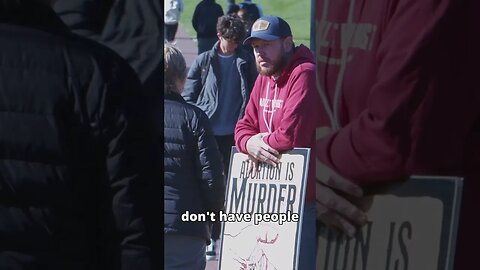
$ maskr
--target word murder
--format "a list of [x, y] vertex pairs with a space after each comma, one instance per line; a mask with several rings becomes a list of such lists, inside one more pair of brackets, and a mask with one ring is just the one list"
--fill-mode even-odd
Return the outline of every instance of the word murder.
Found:
[[230, 205], [228, 212], [247, 213], [283, 213], [288, 211], [295, 212], [294, 206], [296, 202], [297, 192], [297, 186], [290, 182], [293, 178], [293, 171], [295, 164], [292, 162], [288, 162], [285, 167], [283, 163], [279, 163], [276, 167], [262, 163], [257, 171], [251, 172], [249, 163], [244, 161], [241, 166], [239, 178], [232, 177], [230, 197], [228, 198]]

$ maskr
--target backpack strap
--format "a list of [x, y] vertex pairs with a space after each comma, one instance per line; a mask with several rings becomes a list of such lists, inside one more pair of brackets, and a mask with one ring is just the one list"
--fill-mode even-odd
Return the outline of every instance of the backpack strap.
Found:
[[206, 80], [210, 66], [212, 56], [211, 58], [210, 53], [207, 54], [207, 55], [205, 64], [203, 66], [201, 75], [202, 89], [206, 82]]

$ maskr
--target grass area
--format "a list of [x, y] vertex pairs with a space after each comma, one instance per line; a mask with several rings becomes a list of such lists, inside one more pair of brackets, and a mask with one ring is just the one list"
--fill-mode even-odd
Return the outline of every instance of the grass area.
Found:
[[[253, 2], [259, 4], [263, 11], [264, 15], [273, 15], [281, 17], [287, 21], [292, 29], [294, 41], [297, 45], [302, 43], [308, 47], [310, 47], [310, 20], [311, 0], [253, 0]], [[196, 6], [200, 0], [184, 0], [185, 9], [181, 16], [181, 25], [190, 36], [195, 37], [196, 35], [191, 23], [192, 16]], [[225, 10], [227, 1], [225, 0], [216, 0], [223, 8]], [[235, 1], [239, 3], [243, 1]]]

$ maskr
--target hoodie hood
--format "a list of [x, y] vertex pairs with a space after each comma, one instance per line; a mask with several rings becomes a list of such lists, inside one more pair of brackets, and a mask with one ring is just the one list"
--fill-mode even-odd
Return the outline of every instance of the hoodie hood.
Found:
[[[299, 46], [294, 48], [294, 52], [291, 58], [283, 70], [276, 82], [279, 86], [283, 86], [286, 82], [294, 69], [301, 64], [306, 63], [316, 64], [315, 63], [315, 58], [311, 51], [305, 46], [303, 45], [299, 45]], [[273, 77], [269, 77], [272, 79], [273, 81]]]

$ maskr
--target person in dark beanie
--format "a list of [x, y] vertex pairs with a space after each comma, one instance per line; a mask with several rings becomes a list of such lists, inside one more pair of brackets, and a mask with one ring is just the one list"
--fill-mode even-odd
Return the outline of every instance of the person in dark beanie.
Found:
[[250, 17], [251, 15], [252, 24], [259, 18], [263, 16], [263, 12], [261, 8], [258, 4], [254, 3], [250, 0], [246, 0], [239, 4], [238, 3], [239, 9], [239, 10], [243, 9], [246, 10], [249, 15]]
[[237, 14], [237, 13], [239, 10], [239, 5], [235, 3], [235, 0], [227, 0], [227, 6], [225, 14], [229, 15], [233, 14]]
[[211, 49], [213, 45], [218, 41], [217, 36], [216, 27], [218, 18], [224, 15], [223, 11], [221, 6], [213, 0], [201, 0], [197, 5], [194, 12], [192, 19], [192, 24], [194, 28], [197, 33], [198, 54], [200, 54]]
[[150, 179], [155, 176], [148, 152], [156, 144], [150, 131], [152, 124], [144, 106], [140, 82], [131, 67], [114, 52], [96, 43], [72, 34], [51, 8], [52, 1], [17, 0], [13, 1], [0, 1], [0, 218], [0, 269], [73, 270], [108, 269], [148, 269], [152, 267], [150, 250], [145, 232], [146, 196], [151, 188]]

